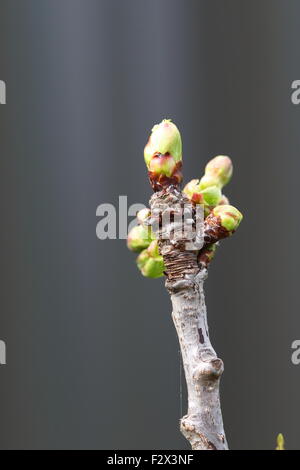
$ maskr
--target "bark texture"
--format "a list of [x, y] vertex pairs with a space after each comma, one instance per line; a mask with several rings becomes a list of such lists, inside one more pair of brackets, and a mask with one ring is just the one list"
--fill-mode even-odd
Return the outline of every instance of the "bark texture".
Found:
[[171, 186], [154, 194], [150, 200], [151, 214], [150, 222], [159, 241], [159, 248], [165, 263], [167, 280], [166, 287], [170, 294], [173, 308], [172, 316], [178, 335], [183, 361], [188, 394], [188, 412], [181, 420], [181, 431], [189, 442], [194, 450], [224, 450], [228, 448], [224, 431], [220, 404], [219, 391], [220, 377], [223, 371], [223, 362], [217, 356], [210, 342], [207, 321], [203, 284], [207, 276], [207, 270], [197, 264], [197, 256], [204, 243], [205, 235], [205, 226], [202, 212], [197, 211], [195, 207], [180, 190]]

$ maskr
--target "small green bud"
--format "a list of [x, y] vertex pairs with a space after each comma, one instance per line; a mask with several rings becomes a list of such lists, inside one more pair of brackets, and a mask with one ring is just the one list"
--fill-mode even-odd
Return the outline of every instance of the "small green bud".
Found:
[[166, 154], [168, 155], [162, 154], [158, 154], [153, 156], [149, 163], [149, 172], [158, 177], [161, 176], [165, 176], [169, 178], [172, 176], [176, 167], [176, 163], [172, 155]]
[[214, 177], [210, 175], [205, 175], [200, 179], [199, 186], [200, 190], [206, 189], [207, 188], [213, 186], [219, 185], [219, 180]]
[[220, 220], [222, 227], [223, 227], [230, 232], [234, 232], [238, 227], [243, 217], [241, 213], [233, 206], [229, 205], [222, 205], [215, 207], [213, 210], [213, 215], [220, 218]]
[[148, 247], [153, 239], [151, 227], [145, 227], [142, 225], [138, 225], [134, 227], [133, 227], [129, 233], [128, 236], [127, 241], [127, 245], [130, 250], [135, 252], [139, 252], [144, 249]]
[[220, 188], [216, 186], [211, 186], [201, 191], [204, 200], [204, 204], [208, 206], [213, 207], [218, 205], [222, 197], [222, 194]]
[[204, 176], [200, 179], [200, 188], [204, 189], [211, 186], [218, 186], [222, 189], [230, 180], [232, 175], [233, 168], [232, 163], [230, 158], [226, 156], [217, 156], [208, 162], [205, 168], [205, 172]]
[[171, 185], [177, 186], [182, 180], [181, 168], [182, 166], [182, 146], [180, 134], [177, 127], [171, 121], [164, 119], [161, 123], [154, 126], [148, 142], [144, 150], [144, 156], [148, 171], [150, 181], [152, 186], [155, 191], [158, 191]]
[[278, 433], [277, 440], [277, 445], [276, 450], [285, 450], [285, 445], [284, 436], [280, 433], [279, 435]]
[[150, 217], [151, 212], [149, 208], [145, 208], [138, 211], [137, 215], [137, 219], [140, 224], [144, 224], [144, 223], [148, 217]]
[[217, 156], [208, 162], [205, 168], [205, 175], [209, 176], [214, 177], [218, 180], [221, 187], [225, 186], [230, 180], [233, 172], [233, 167], [231, 159], [227, 156], [219, 155], [221, 156]]
[[157, 258], [151, 258], [151, 256], [147, 262], [146, 262], [141, 271], [142, 273], [145, 277], [154, 278], [158, 278], [163, 276], [164, 274], [164, 264], [163, 259], [161, 256]]
[[229, 205], [220, 205], [215, 207], [211, 212], [206, 218], [204, 222], [205, 227], [204, 228], [204, 239], [206, 243], [214, 243], [233, 234], [238, 227], [243, 217], [241, 213], [234, 207]]
[[164, 266], [163, 257], [159, 254], [158, 245], [155, 239], [146, 250], [145, 248], [139, 255], [137, 259], [137, 265], [140, 270], [145, 277], [156, 278], [163, 276], [165, 267]]
[[161, 123], [157, 124], [152, 128], [152, 132], [150, 136], [149, 140], [144, 150], [144, 156], [147, 167], [150, 169], [150, 162], [154, 154], [170, 154], [173, 158], [176, 163], [182, 160], [182, 145], [180, 133], [176, 125], [169, 120], [165, 118]]
[[183, 190], [183, 192], [187, 195], [190, 200], [197, 204], [203, 204], [204, 200], [199, 185], [199, 180], [195, 179], [194, 179], [187, 183]]
[[222, 196], [220, 188], [216, 186], [210, 186], [205, 189], [201, 190], [199, 184], [199, 180], [193, 179], [186, 185], [183, 191], [189, 198], [192, 201], [196, 204], [203, 204], [206, 206], [213, 207], [217, 205], [221, 199]]

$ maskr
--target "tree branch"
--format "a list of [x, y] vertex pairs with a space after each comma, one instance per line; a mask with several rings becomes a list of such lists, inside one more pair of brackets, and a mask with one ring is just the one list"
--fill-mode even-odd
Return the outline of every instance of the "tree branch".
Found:
[[217, 356], [210, 342], [208, 331], [203, 285], [208, 271], [204, 268], [200, 268], [197, 261], [197, 256], [204, 243], [205, 238], [203, 216], [195, 211], [195, 207], [182, 192], [172, 186], [155, 193], [150, 200], [151, 217], [149, 221], [158, 240], [160, 252], [164, 259], [167, 277], [166, 286], [170, 294], [173, 307], [173, 319], [178, 335], [184, 367], [188, 393], [188, 414], [181, 419], [181, 431], [191, 445], [194, 450], [224, 450], [228, 448], [224, 431], [219, 396], [219, 385], [220, 377], [223, 371], [223, 362]]
[[185, 276], [183, 280], [173, 281], [166, 281], [166, 286], [170, 294], [173, 307], [172, 317], [177, 331], [183, 360], [188, 392], [188, 414], [181, 419], [181, 431], [191, 445], [194, 450], [227, 450], [227, 445], [223, 425], [219, 395], [219, 382], [223, 369], [223, 362], [217, 356], [210, 342], [208, 330], [203, 284], [207, 274], [207, 270], [201, 270], [197, 275]]

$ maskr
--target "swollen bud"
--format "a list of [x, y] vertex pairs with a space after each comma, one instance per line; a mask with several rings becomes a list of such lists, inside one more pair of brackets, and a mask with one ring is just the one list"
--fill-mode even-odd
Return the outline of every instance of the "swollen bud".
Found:
[[142, 225], [138, 225], [134, 227], [133, 227], [129, 233], [128, 236], [127, 241], [127, 245], [130, 250], [135, 252], [139, 252], [148, 247], [153, 239], [153, 235], [152, 232], [151, 227], [145, 227]]
[[222, 189], [230, 180], [232, 175], [233, 169], [231, 159], [227, 156], [217, 156], [208, 162], [205, 168], [205, 173], [200, 182], [200, 188], [204, 189], [211, 186], [218, 186]]
[[211, 186], [201, 191], [204, 199], [204, 204], [211, 207], [217, 206], [220, 202], [222, 197], [222, 194], [220, 188], [216, 186]]
[[199, 181], [198, 179], [194, 179], [187, 183], [186, 185], [183, 190], [183, 191], [187, 196], [190, 200], [196, 204], [203, 204], [204, 200], [199, 186]]
[[204, 238], [207, 243], [213, 243], [219, 240], [231, 236], [235, 232], [243, 218], [242, 214], [234, 207], [230, 205], [219, 205], [213, 209], [211, 213], [206, 217], [205, 222], [205, 234]]
[[200, 180], [199, 184], [199, 188], [202, 190], [203, 190], [209, 187], [218, 185], [219, 183], [217, 179], [216, 178], [209, 175], [204, 175]]
[[234, 206], [228, 205], [221, 205], [213, 209], [213, 214], [215, 217], [219, 217], [222, 227], [233, 233], [238, 227], [243, 217], [241, 213]]
[[171, 154], [174, 159], [176, 163], [182, 160], [182, 146], [181, 137], [178, 129], [176, 125], [169, 120], [164, 119], [161, 123], [157, 124], [152, 128], [152, 132], [150, 136], [149, 140], [144, 150], [144, 155], [146, 164], [149, 170], [150, 161], [154, 154]]
[[157, 178], [165, 176], [169, 178], [172, 176], [176, 167], [176, 163], [173, 157], [169, 154], [154, 154], [149, 163], [148, 171], [154, 175], [152, 176], [157, 176]]
[[146, 250], [145, 248], [139, 255], [137, 259], [137, 265], [140, 270], [145, 277], [156, 278], [163, 276], [165, 267], [164, 266], [163, 257], [159, 253], [157, 242], [155, 239]]
[[211, 186], [204, 189], [200, 189], [199, 180], [193, 179], [186, 185], [183, 191], [188, 197], [192, 201], [197, 204], [204, 204], [205, 206], [212, 207], [218, 205], [221, 200], [222, 196], [220, 188], [217, 186]]
[[164, 119], [161, 123], [154, 126], [148, 142], [144, 150], [144, 156], [148, 171], [150, 181], [154, 190], [157, 191], [166, 187], [172, 184], [177, 186], [182, 180], [182, 175], [180, 170], [182, 165], [182, 146], [181, 137], [178, 129], [175, 124], [171, 122], [171, 120]]

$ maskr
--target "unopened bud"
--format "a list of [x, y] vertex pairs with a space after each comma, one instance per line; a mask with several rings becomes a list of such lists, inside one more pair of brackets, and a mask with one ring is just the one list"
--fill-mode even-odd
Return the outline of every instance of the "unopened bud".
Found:
[[185, 187], [183, 191], [188, 197], [192, 201], [197, 204], [204, 204], [204, 205], [212, 208], [219, 204], [222, 197], [221, 191], [218, 186], [211, 186], [204, 189], [200, 189], [199, 180], [195, 179], [189, 182]]
[[205, 168], [205, 173], [200, 182], [200, 186], [202, 190], [210, 186], [214, 186], [215, 185], [221, 188], [227, 184], [230, 180], [232, 175], [233, 168], [231, 160], [228, 156], [222, 156], [222, 155], [214, 158], [208, 162]]
[[222, 197], [221, 189], [217, 186], [211, 186], [201, 191], [204, 200], [204, 204], [210, 207], [214, 207], [218, 205]]
[[152, 158], [149, 163], [149, 171], [152, 175], [157, 177], [157, 178], [165, 176], [169, 178], [172, 176], [176, 167], [176, 163], [173, 157], [169, 154], [157, 154], [152, 157]]
[[204, 238], [207, 243], [213, 243], [219, 240], [227, 237], [233, 234], [238, 227], [243, 217], [241, 213], [234, 207], [230, 205], [220, 205], [215, 207], [211, 213], [206, 217], [205, 222], [205, 236]]
[[199, 184], [199, 188], [202, 190], [203, 190], [209, 187], [218, 185], [219, 183], [219, 182], [216, 178], [211, 176], [212, 175], [204, 175], [200, 180]]
[[221, 156], [217, 156], [208, 162], [205, 169], [205, 174], [209, 176], [216, 177], [218, 180], [221, 187], [225, 186], [230, 180], [233, 171], [233, 167], [231, 159], [227, 156], [219, 155]]
[[183, 192], [187, 195], [190, 200], [196, 204], [203, 204], [203, 198], [199, 185], [199, 180], [195, 179], [194, 179], [187, 183], [183, 190]]
[[174, 159], [176, 163], [182, 160], [182, 145], [180, 133], [176, 125], [169, 120], [165, 118], [161, 123], [157, 124], [152, 128], [152, 132], [150, 136], [149, 140], [144, 150], [144, 155], [146, 164], [149, 170], [150, 161], [154, 154], [170, 154]]
[[137, 259], [137, 265], [140, 270], [145, 277], [156, 278], [163, 276], [165, 267], [164, 266], [163, 257], [159, 253], [157, 242], [155, 239], [150, 245], [147, 249], [143, 250], [139, 255]]
[[214, 208], [213, 213], [214, 216], [220, 218], [221, 225], [226, 229], [231, 232], [234, 232], [238, 227], [243, 217], [241, 213], [234, 206], [228, 205], [222, 205]]
[[169, 120], [164, 119], [161, 123], [154, 126], [148, 142], [144, 150], [144, 156], [152, 186], [155, 191], [162, 189], [172, 184], [177, 186], [182, 180], [181, 170], [182, 162], [182, 146], [180, 133], [176, 125]]
[[134, 227], [133, 227], [129, 233], [128, 236], [127, 241], [127, 245], [130, 250], [135, 252], [139, 252], [148, 247], [153, 239], [153, 237], [151, 227], [145, 227], [142, 225], [138, 225]]

